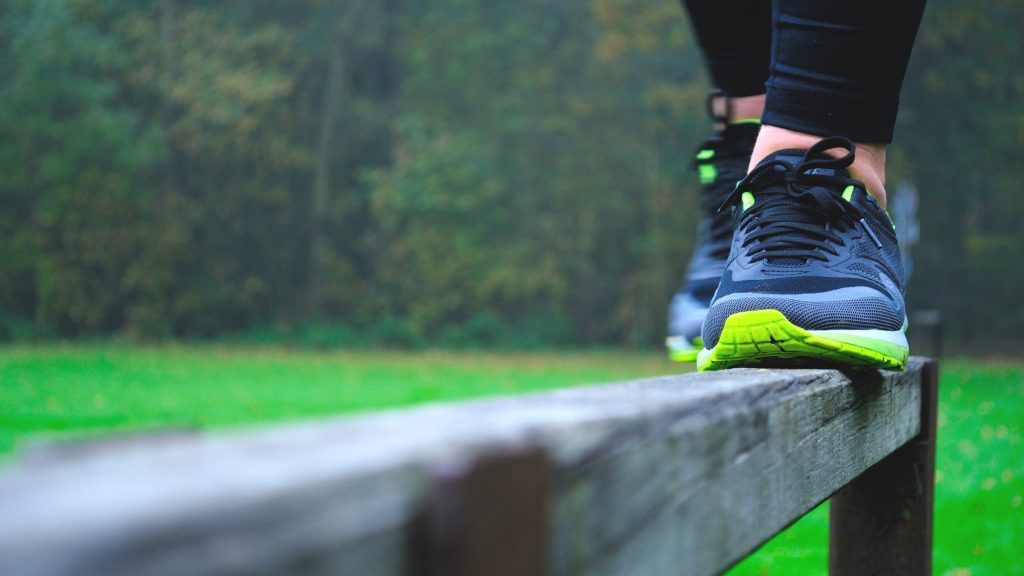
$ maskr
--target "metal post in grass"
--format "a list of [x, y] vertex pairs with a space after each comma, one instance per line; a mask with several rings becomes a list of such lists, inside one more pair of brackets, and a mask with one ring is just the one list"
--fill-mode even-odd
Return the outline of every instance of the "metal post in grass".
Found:
[[880, 575], [927, 576], [932, 574], [932, 559], [935, 447], [937, 412], [938, 362], [930, 359], [924, 366], [921, 375], [921, 414], [919, 435], [865, 472], [832, 497], [830, 511], [829, 571], [832, 576], [865, 576]]
[[918, 310], [911, 313], [910, 318], [910, 328], [907, 333], [911, 348], [915, 353], [937, 359], [942, 357], [942, 343], [943, 321], [941, 311], [930, 310]]

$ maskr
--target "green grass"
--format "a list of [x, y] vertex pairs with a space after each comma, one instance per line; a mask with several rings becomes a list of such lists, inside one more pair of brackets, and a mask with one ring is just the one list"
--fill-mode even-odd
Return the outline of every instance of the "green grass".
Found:
[[[20, 442], [48, 436], [93, 434], [119, 430], [161, 427], [222, 428], [489, 395], [526, 392], [578, 384], [640, 377], [680, 371], [657, 355], [613, 352], [508, 354], [472, 353], [311, 352], [278, 348], [61, 346], [0, 348], [0, 454], [9, 454]], [[1019, 561], [1020, 542], [1024, 542], [1024, 449], [1024, 364], [957, 360], [943, 364], [940, 400], [935, 551], [936, 574], [953, 576], [1024, 575], [1024, 564]], [[827, 509], [823, 505], [731, 571], [732, 576], [767, 574], [824, 574], [827, 560]]]
[[[1001, 576], [1024, 575], [1021, 547], [1024, 542], [1024, 406], [1024, 363], [998, 363], [955, 360], [944, 362], [941, 369], [936, 474], [935, 543], [935, 574], [953, 576]], [[730, 576], [773, 574], [827, 574], [827, 505], [822, 505], [731, 571]]]
[[682, 370], [656, 355], [614, 352], [505, 354], [424, 352], [317, 352], [280, 348], [200, 347], [0, 347], [0, 454], [10, 452], [18, 442], [46, 436], [86, 434], [119, 430], [161, 427], [217, 428], [314, 417], [439, 401], [542, 390], [570, 385], [627, 379]]

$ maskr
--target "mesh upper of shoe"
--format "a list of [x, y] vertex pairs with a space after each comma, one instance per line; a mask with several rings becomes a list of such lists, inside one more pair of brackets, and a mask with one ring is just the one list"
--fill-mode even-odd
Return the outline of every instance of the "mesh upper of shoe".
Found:
[[[750, 190], [759, 209], [741, 218], [742, 207], [737, 207], [736, 229], [724, 278], [706, 317], [702, 331], [703, 344], [709, 349], [717, 344], [725, 321], [734, 313], [770, 309], [780, 310], [791, 323], [808, 330], [900, 330], [906, 320], [902, 294], [904, 277], [895, 235], [884, 212], [862, 187], [852, 184], [844, 165], [820, 166], [831, 161], [814, 156], [815, 167], [811, 183], [803, 184], [798, 176], [801, 162], [825, 150], [806, 151], [786, 150], [765, 159], [759, 167], [783, 155], [802, 157], [784, 172], [776, 161], [770, 179], [759, 188], [754, 171], [737, 189], [736, 194]], [[797, 216], [800, 223], [787, 227], [775, 221], [773, 225], [784, 230], [776, 234], [766, 233], [769, 224], [757, 219], [763, 215], [785, 218], [787, 208], [784, 202], [799, 202], [807, 204]], [[816, 203], [838, 203], [821, 210], [820, 232], [808, 223]], [[848, 199], [841, 196], [851, 186], [855, 186]], [[813, 199], [807, 190], [813, 183]]]
[[717, 303], [711, 307], [706, 317], [703, 332], [704, 343], [707, 348], [717, 344], [725, 321], [734, 313], [755, 310], [774, 309], [779, 311], [791, 322], [806, 329], [827, 330], [840, 329], [855, 330], [876, 329], [892, 331], [898, 330], [903, 326], [904, 316], [901, 309], [893, 305], [892, 301], [883, 297], [809, 301], [770, 295], [752, 295]]

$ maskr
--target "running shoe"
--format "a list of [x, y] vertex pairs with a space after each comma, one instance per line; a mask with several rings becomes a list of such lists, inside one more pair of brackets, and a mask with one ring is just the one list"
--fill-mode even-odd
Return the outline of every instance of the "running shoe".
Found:
[[[860, 181], [851, 178], [847, 170], [854, 160], [854, 144], [845, 138], [826, 138], [807, 150], [785, 150], [774, 153], [758, 164], [739, 184], [722, 207], [732, 206], [734, 233], [725, 270], [702, 329], [704, 348], [698, 355], [698, 368], [703, 371], [740, 366], [861, 366], [900, 370], [905, 367], [908, 351], [903, 293], [905, 278], [892, 220]], [[826, 153], [836, 149], [846, 151], [839, 159]]]
[[736, 182], [745, 175], [760, 125], [757, 121], [730, 125], [705, 142], [696, 155], [694, 163], [702, 185], [701, 198], [702, 211], [696, 247], [684, 275], [682, 284], [670, 301], [668, 312], [668, 335], [666, 342], [670, 359], [681, 362], [694, 362], [701, 347], [701, 328], [713, 295], [725, 268], [725, 263], [729, 253], [732, 235], [732, 225], [730, 215], [717, 210], [733, 191]]

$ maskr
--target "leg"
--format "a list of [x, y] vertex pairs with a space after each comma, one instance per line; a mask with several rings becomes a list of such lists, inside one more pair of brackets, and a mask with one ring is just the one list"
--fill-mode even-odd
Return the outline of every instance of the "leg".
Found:
[[695, 360], [700, 347], [699, 334], [711, 299], [723, 271], [732, 235], [730, 214], [717, 210], [732, 191], [736, 181], [745, 175], [764, 106], [764, 93], [770, 54], [771, 16], [769, 0], [684, 0], [716, 91], [711, 101], [711, 111], [717, 132], [703, 144], [695, 160], [702, 187], [701, 200], [702, 214], [696, 247], [680, 287], [669, 305], [667, 346], [671, 358], [685, 363]]
[[[730, 257], [702, 328], [703, 350], [697, 355], [700, 370], [767, 364], [868, 366], [900, 370], [908, 358], [904, 297], [905, 277], [892, 224], [884, 210], [885, 143], [891, 140], [900, 88], [925, 0], [883, 4], [881, 0], [776, 0], [773, 15], [772, 59], [762, 128], [751, 158], [749, 173], [737, 186], [727, 203], [734, 205], [735, 226]], [[841, 137], [821, 139], [821, 134]]]
[[713, 100], [713, 116], [725, 123], [760, 118], [764, 108], [765, 83], [768, 78], [771, 44], [771, 6], [769, 0], [683, 0], [715, 88], [723, 97]]
[[824, 136], [842, 135], [857, 143], [857, 156], [850, 170], [884, 206], [885, 145], [892, 140], [900, 90], [925, 0], [908, 0], [894, 3], [881, 0], [775, 0], [773, 15], [772, 59], [762, 131], [751, 159], [751, 168], [772, 152], [788, 148], [807, 148]]

